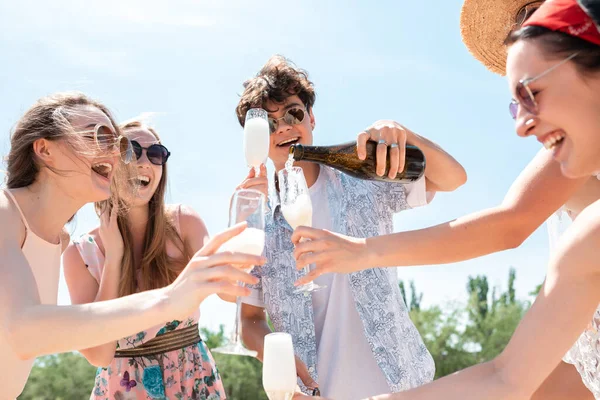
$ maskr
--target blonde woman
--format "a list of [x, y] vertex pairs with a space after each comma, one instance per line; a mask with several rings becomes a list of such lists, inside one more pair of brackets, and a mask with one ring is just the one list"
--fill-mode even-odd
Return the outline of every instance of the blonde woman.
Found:
[[3, 399], [15, 399], [23, 389], [35, 357], [47, 354], [90, 348], [133, 334], [156, 324], [193, 314], [203, 300], [211, 294], [246, 295], [250, 292], [238, 286], [235, 281], [256, 283], [256, 279], [229, 265], [262, 263], [261, 258], [240, 254], [213, 254], [223, 243], [243, 230], [245, 226], [237, 226], [217, 236], [196, 253], [175, 281], [166, 287], [124, 297], [119, 299], [83, 305], [56, 306], [61, 253], [70, 240], [62, 228], [84, 204], [108, 199], [111, 194], [111, 181], [123, 168], [120, 153], [127, 159], [128, 141], [121, 138], [119, 129], [105, 106], [79, 93], [61, 93], [39, 99], [20, 119], [12, 133], [6, 169], [6, 188], [0, 191], [0, 331], [0, 352], [4, 358], [0, 370], [0, 388]]

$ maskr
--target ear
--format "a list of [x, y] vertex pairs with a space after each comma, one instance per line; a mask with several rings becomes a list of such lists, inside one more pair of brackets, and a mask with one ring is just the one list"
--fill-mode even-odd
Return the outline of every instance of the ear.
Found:
[[310, 120], [310, 124], [313, 131], [314, 130], [316, 125], [315, 118], [313, 113], [312, 106], [308, 111], [309, 116]]
[[33, 150], [36, 157], [40, 159], [45, 165], [53, 165], [53, 156], [56, 151], [55, 144], [46, 139], [42, 138], [37, 140], [33, 144]]

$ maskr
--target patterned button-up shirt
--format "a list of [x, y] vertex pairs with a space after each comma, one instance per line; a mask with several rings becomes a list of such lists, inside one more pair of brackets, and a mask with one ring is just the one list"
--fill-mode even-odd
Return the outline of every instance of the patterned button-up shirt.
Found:
[[[375, 359], [385, 376], [391, 391], [398, 392], [422, 385], [433, 380], [435, 369], [434, 362], [410, 318], [399, 288], [396, 268], [373, 268], [349, 274], [349, 280], [356, 308], [362, 322], [365, 334]], [[254, 274], [260, 277], [261, 281], [253, 290], [253, 294], [243, 301], [250, 304], [265, 307], [276, 331], [291, 333], [296, 354], [307, 366], [314, 380], [318, 382], [317, 353], [311, 294], [295, 293], [293, 284], [302, 272], [296, 270], [291, 237], [293, 230], [281, 214], [278, 193], [271, 187], [266, 227], [266, 264], [254, 270]], [[321, 174], [325, 174], [328, 200], [334, 231], [346, 235], [363, 238], [391, 233], [393, 229], [393, 214], [408, 208], [405, 185], [360, 180], [326, 167], [321, 167]]]

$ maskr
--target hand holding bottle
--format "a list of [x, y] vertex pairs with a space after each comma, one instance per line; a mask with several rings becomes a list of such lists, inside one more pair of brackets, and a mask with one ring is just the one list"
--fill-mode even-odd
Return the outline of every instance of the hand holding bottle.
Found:
[[[312, 281], [322, 274], [329, 273], [348, 273], [370, 268], [369, 255], [365, 239], [354, 238], [325, 230], [306, 227], [302, 226], [296, 229], [293, 234], [291, 240], [295, 244], [294, 255], [299, 270], [313, 263], [315, 267], [306, 275], [295, 282], [296, 287]], [[305, 238], [311, 240], [301, 240]]]
[[388, 173], [388, 178], [393, 179], [396, 177], [397, 173], [402, 171], [405, 163], [406, 143], [410, 144], [408, 138], [409, 132], [397, 122], [390, 120], [379, 120], [359, 134], [357, 140], [357, 149], [358, 155], [361, 160], [365, 160], [367, 156], [367, 141], [373, 141], [378, 143], [376, 157], [377, 163], [376, 170], [377, 176], [383, 176], [386, 169], [386, 165], [387, 151], [389, 146], [390, 167]]

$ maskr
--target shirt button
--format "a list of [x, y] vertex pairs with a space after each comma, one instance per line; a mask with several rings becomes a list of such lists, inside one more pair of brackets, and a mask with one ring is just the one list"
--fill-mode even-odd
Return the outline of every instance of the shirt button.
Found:
[[309, 367], [308, 371], [310, 372], [308, 373], [312, 373], [311, 374], [315, 372], [315, 368], [313, 367]]

